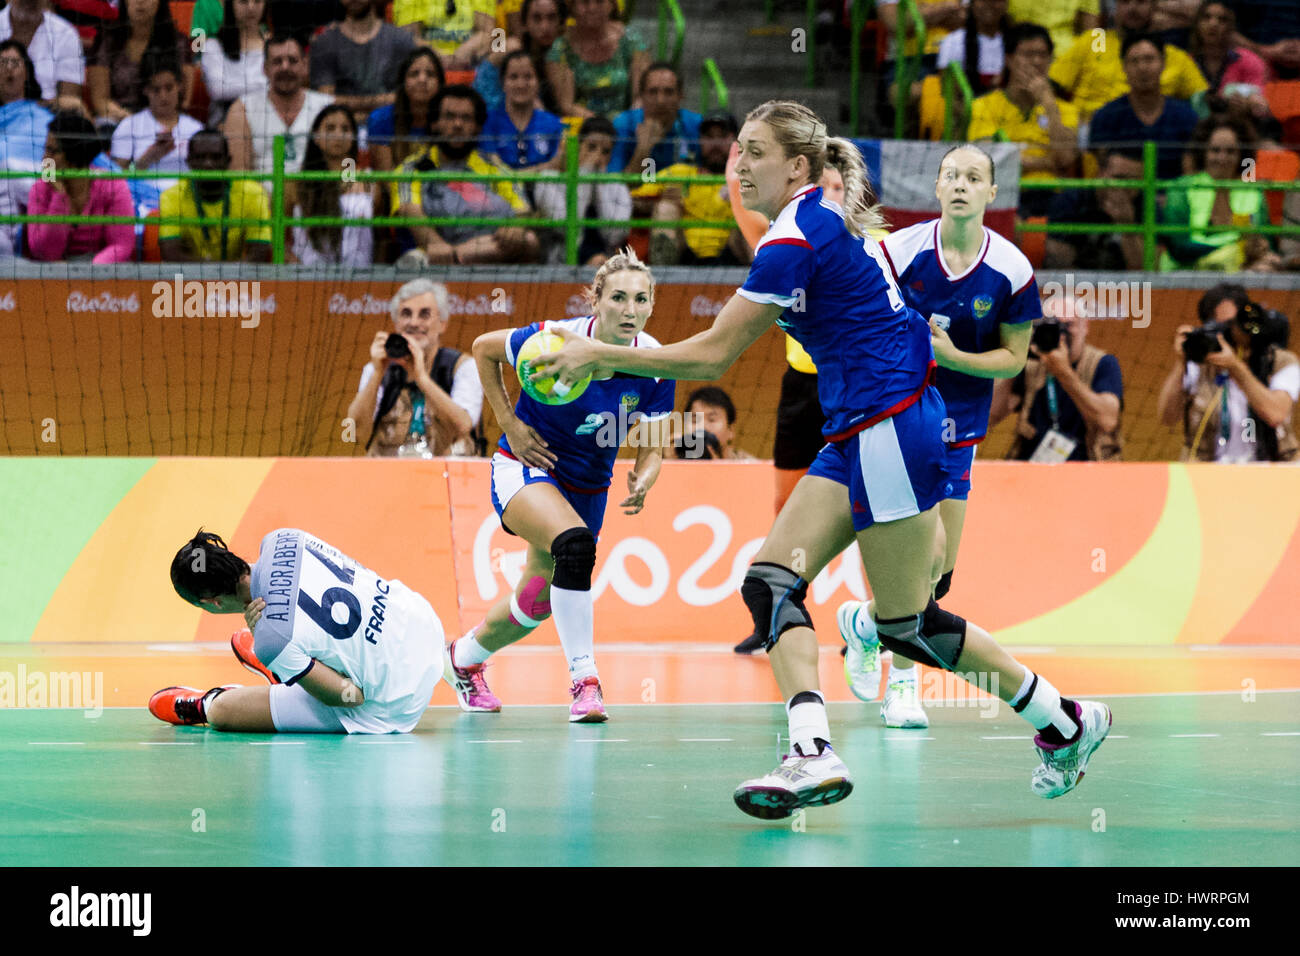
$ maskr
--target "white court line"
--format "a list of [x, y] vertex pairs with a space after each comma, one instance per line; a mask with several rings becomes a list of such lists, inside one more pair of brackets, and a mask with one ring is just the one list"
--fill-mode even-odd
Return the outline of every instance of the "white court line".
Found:
[[139, 745], [146, 746], [195, 746], [197, 742], [139, 742]]
[[987, 740], [1029, 740], [1034, 739], [1029, 734], [1024, 736], [981, 736], [980, 739]]
[[1300, 732], [1263, 732], [1260, 736], [1273, 737], [1285, 737], [1300, 736]]
[[506, 744], [517, 744], [522, 743], [522, 740], [510, 740], [488, 739], [472, 739], [467, 741], [467, 743], [495, 744], [499, 743]]
[[934, 740], [937, 738], [930, 736], [901, 735], [897, 736], [883, 736], [883, 734], [881, 739], [888, 741], [907, 740]]
[[248, 744], [254, 746], [306, 746], [306, 741], [253, 741]]
[[29, 745], [36, 746], [84, 746], [86, 742], [53, 741], [55, 742], [29, 742]]
[[616, 742], [629, 742], [629, 740], [625, 738], [579, 738], [574, 741], [575, 742], [607, 743]]
[[1215, 733], [1209, 733], [1207, 734], [1181, 734], [1169, 735], [1170, 738], [1215, 738], [1222, 735]]
[[733, 738], [679, 738], [678, 742], [733, 742]]

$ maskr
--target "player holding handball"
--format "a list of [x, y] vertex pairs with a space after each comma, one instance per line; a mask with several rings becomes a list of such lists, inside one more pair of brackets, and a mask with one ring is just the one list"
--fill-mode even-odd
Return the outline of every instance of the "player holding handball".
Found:
[[636, 462], [628, 477], [628, 496], [619, 503], [628, 515], [639, 513], [660, 471], [664, 446], [670, 438], [664, 425], [674, 406], [675, 383], [669, 379], [606, 371], [573, 388], [564, 404], [550, 404], [561, 396], [531, 395], [526, 387], [512, 410], [505, 388], [501, 366], [521, 366], [520, 353], [530, 338], [543, 329], [641, 352], [655, 350], [660, 343], [643, 331], [653, 309], [654, 283], [649, 269], [629, 249], [610, 258], [599, 269], [587, 294], [592, 315], [485, 333], [472, 346], [486, 396], [504, 432], [492, 460], [491, 500], [505, 530], [524, 539], [529, 545], [523, 573], [515, 590], [489, 610], [484, 621], [449, 646], [446, 673], [465, 711], [497, 712], [502, 702], [488, 689], [483, 670], [491, 654], [525, 637], [552, 614], [570, 672], [571, 722], [601, 722], [607, 719], [594, 654], [592, 583], [597, 538], [601, 529], [617, 451], [625, 439], [637, 450]]

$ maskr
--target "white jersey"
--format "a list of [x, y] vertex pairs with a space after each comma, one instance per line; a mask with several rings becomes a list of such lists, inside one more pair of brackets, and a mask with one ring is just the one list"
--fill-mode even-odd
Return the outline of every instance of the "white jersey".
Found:
[[428, 601], [397, 580], [387, 580], [314, 536], [297, 529], [281, 528], [264, 536], [259, 558], [251, 570], [251, 596], [265, 600], [266, 607], [254, 630], [254, 653], [283, 683], [291, 685], [307, 674], [317, 661], [351, 678], [363, 692], [366, 702], [357, 708], [338, 708], [339, 717], [350, 734], [412, 730], [426, 707], [442, 672], [443, 630]]
[[[273, 138], [277, 135], [285, 135], [285, 170], [289, 172], [301, 172], [309, 133], [317, 116], [325, 107], [333, 102], [333, 96], [311, 90], [305, 90], [303, 104], [291, 126], [287, 126], [265, 90], [241, 96], [252, 137], [251, 143], [253, 168], [260, 172], [271, 173], [273, 163]], [[263, 182], [268, 189], [271, 183]]]

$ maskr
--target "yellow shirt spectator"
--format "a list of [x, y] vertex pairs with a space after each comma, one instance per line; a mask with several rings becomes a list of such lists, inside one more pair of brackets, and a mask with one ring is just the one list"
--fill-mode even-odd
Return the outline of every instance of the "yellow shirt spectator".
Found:
[[[927, 27], [924, 46], [920, 52], [924, 55], [937, 55], [940, 42], [952, 29], [932, 25]], [[928, 8], [934, 8], [950, 6], [962, 9], [968, 5], [969, 0], [913, 0], [923, 18]], [[918, 45], [915, 36], [908, 35], [906, 42], [904, 55], [909, 56], [916, 55]], [[878, 0], [878, 7], [892, 6], [898, 9], [898, 0]], [[898, 15], [904, 18], [906, 24], [910, 24], [910, 17], [905, 17], [900, 10]], [[891, 31], [890, 42], [894, 41], [894, 35]], [[905, 25], [904, 30], [910, 32], [910, 28]]]
[[[1071, 93], [1071, 102], [1082, 118], [1088, 118], [1103, 105], [1128, 93], [1129, 85], [1123, 69], [1120, 53], [1121, 39], [1116, 31], [1108, 30], [1101, 36], [1081, 35], [1063, 54], [1059, 54], [1049, 70], [1049, 78]], [[1165, 45], [1166, 66], [1161, 75], [1161, 92], [1166, 96], [1187, 100], [1208, 88], [1208, 83], [1188, 53], [1173, 45]]]
[[205, 261], [240, 261], [243, 256], [245, 243], [271, 243], [270, 207], [265, 190], [257, 183], [247, 180], [235, 180], [230, 182], [226, 196], [212, 203], [199, 203], [190, 182], [182, 181], [161, 193], [159, 211], [161, 219], [210, 217], [223, 219], [261, 219], [265, 225], [257, 226], [211, 225], [206, 227], [159, 224], [159, 242], [183, 238], [190, 253]]
[[[726, 220], [728, 225], [724, 227], [684, 229], [683, 234], [687, 245], [699, 259], [712, 259], [722, 252], [735, 225], [726, 184], [715, 185], [670, 184], [683, 190], [683, 218], [703, 220]], [[691, 164], [681, 163], [671, 165], [661, 172], [665, 176], [690, 176], [706, 174], [704, 170]], [[639, 190], [633, 195], [656, 195]]]
[[[1022, 144], [1022, 156], [1026, 158], [1047, 158], [1050, 139], [1047, 113], [1041, 104], [1035, 103], [1032, 111], [1027, 115], [1007, 97], [1004, 91], [997, 90], [978, 98], [972, 103], [972, 113], [966, 136], [969, 141], [992, 140], [999, 131], [1007, 141]], [[1058, 98], [1057, 103], [1063, 125], [1071, 129], [1078, 129], [1079, 113], [1073, 105]], [[1022, 173], [1023, 178], [1053, 178], [1054, 174], [1047, 170]]]
[[1034, 23], [1042, 26], [1049, 31], [1057, 55], [1063, 54], [1074, 42], [1076, 35], [1075, 29], [1076, 15], [1080, 13], [1100, 16], [1100, 0], [1009, 0], [1008, 13], [1012, 20], [1018, 23]]
[[[450, 5], [444, 0], [394, 0], [392, 17], [394, 25], [401, 27], [414, 23], [422, 24], [421, 36], [444, 60], [455, 54], [458, 48], [472, 36], [475, 30], [475, 14], [482, 14], [496, 20], [496, 5], [494, 0], [458, 0], [454, 5]], [[454, 6], [454, 14], [448, 15], [448, 6]]]

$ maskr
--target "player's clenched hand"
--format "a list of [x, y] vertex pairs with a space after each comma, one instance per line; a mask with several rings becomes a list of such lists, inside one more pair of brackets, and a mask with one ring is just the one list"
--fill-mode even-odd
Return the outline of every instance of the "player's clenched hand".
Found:
[[244, 615], [247, 626], [251, 632], [261, 615], [266, 606], [266, 602], [261, 598], [256, 598], [245, 607]]
[[530, 467], [549, 470], [556, 464], [556, 457], [542, 437], [531, 427], [517, 419], [503, 427], [511, 451], [520, 462]]
[[634, 515], [640, 512], [644, 508], [645, 498], [652, 483], [652, 478], [649, 472], [638, 475], [634, 470], [628, 473], [629, 496], [620, 503], [620, 507], [625, 508], [625, 514]]
[[929, 325], [931, 333], [931, 340], [936, 359], [940, 364], [944, 364], [945, 360], [950, 359], [956, 350], [947, 332], [935, 319], [931, 318]]
[[532, 363], [533, 373], [530, 379], [535, 382], [553, 375], [566, 385], [571, 386], [587, 376], [604, 371], [600, 366], [600, 344], [584, 336], [578, 335], [566, 329], [552, 326], [546, 330], [558, 335], [565, 341], [560, 351], [540, 354]]

